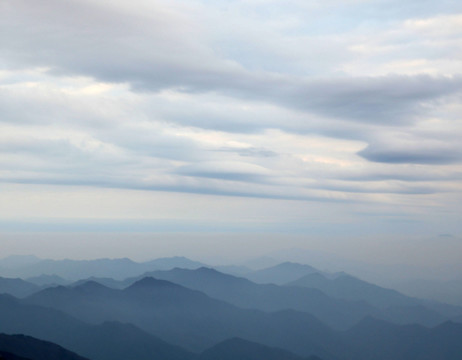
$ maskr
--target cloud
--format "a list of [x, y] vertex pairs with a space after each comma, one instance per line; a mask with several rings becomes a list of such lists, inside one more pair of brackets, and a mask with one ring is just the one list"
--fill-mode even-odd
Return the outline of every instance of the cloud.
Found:
[[43, 4], [20, 0], [6, 2], [3, 13], [1, 34], [2, 50], [1, 55], [10, 66], [45, 67], [53, 74], [90, 76], [100, 81], [129, 84], [135, 90], [153, 92], [169, 89], [189, 93], [216, 93], [242, 100], [250, 100], [274, 104], [297, 110], [345, 120], [387, 125], [412, 122], [425, 109], [425, 105], [462, 90], [462, 78], [458, 76], [397, 76], [333, 78], [314, 79], [281, 73], [262, 71], [250, 71], [235, 59], [222, 57], [213, 49], [196, 18], [186, 15], [178, 8], [170, 9], [163, 1], [158, 1], [151, 11], [144, 16], [135, 12], [124, 13], [115, 5], [70, 1], [65, 4], [55, 0], [48, 0]]
[[261, 166], [246, 162], [225, 162], [222, 161], [218, 162], [204, 162], [196, 164], [183, 166], [175, 170], [175, 172], [182, 175], [199, 177], [212, 178], [226, 180], [250, 182], [267, 182], [264, 180], [272, 175], [271, 171]]
[[447, 146], [433, 147], [418, 146], [406, 147], [398, 145], [395, 147], [376, 145], [370, 145], [357, 154], [370, 161], [383, 163], [402, 164], [418, 164], [441, 165], [458, 163], [462, 163], [462, 152], [460, 147], [455, 148], [451, 148]]
[[[45, 1], [7, 0], [0, 3], [0, 182], [140, 190], [174, 193], [269, 199], [284, 199], [346, 204], [370, 208], [405, 206], [410, 212], [446, 205], [450, 194], [457, 198], [461, 176], [460, 124], [462, 83], [458, 54], [453, 49], [460, 36], [452, 30], [461, 15], [448, 15], [452, 4], [444, 1], [436, 5], [427, 2], [341, 1], [312, 2], [290, 1], [225, 2], [141, 1]], [[438, 14], [431, 14], [432, 5], [438, 7]], [[452, 25], [441, 28], [447, 19]]]

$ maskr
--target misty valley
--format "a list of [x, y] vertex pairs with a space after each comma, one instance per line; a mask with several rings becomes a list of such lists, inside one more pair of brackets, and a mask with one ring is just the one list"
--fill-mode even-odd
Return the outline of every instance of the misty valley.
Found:
[[72, 260], [49, 260], [23, 256], [11, 256], [0, 260], [0, 359], [52, 360], [56, 359], [127, 360], [367, 360], [459, 360], [462, 355], [462, 306], [414, 297], [364, 281], [347, 273], [322, 271], [306, 264], [286, 262], [263, 268], [253, 268], [235, 265], [212, 266], [182, 257], [162, 258], [139, 263], [127, 259]]

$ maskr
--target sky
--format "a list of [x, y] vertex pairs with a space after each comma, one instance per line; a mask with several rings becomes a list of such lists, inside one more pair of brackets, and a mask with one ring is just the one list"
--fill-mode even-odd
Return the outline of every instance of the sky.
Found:
[[[383, 261], [406, 261], [425, 244], [425, 251], [416, 257], [423, 264], [438, 252], [438, 263], [462, 261], [462, 2], [455, 0], [283, 0], [130, 0], [1, 0], [0, 5], [0, 248], [2, 254], [33, 253], [58, 257], [144, 256], [148, 254], [180, 255], [204, 252], [218, 256], [262, 253], [290, 247], [315, 248], [367, 258], [375, 254]], [[144, 239], [133, 243], [134, 236]]]

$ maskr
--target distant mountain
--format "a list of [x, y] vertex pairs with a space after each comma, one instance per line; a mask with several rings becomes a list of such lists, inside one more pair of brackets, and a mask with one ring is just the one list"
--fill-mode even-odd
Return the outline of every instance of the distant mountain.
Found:
[[84, 284], [88, 282], [95, 282], [110, 288], [117, 289], [121, 289], [127, 286], [125, 284], [123, 281], [117, 280], [110, 278], [90, 277], [90, 278], [79, 280], [68, 285], [72, 287], [76, 287]]
[[[345, 352], [346, 346], [336, 340], [333, 331], [310, 314], [291, 311], [282, 311], [275, 313], [266, 313], [261, 311], [240, 309], [225, 302], [213, 299], [204, 294], [167, 281], [150, 278], [144, 278], [123, 290], [114, 290], [92, 282], [76, 287], [62, 287], [50, 288], [33, 295], [27, 299], [28, 303], [54, 308], [63, 311], [84, 321], [96, 324], [105, 321], [129, 322], [144, 330], [161, 338], [170, 343], [182, 346], [197, 352], [204, 350], [220, 341], [237, 336], [266, 345], [280, 347], [304, 355], [316, 354], [326, 359], [331, 359], [330, 351], [324, 349], [325, 344]], [[295, 332], [299, 335], [295, 337], [290, 335]]]
[[142, 263], [141, 263], [145, 268], [159, 270], [169, 270], [175, 268], [196, 269], [205, 266], [205, 264], [183, 257], [175, 256], [177, 257], [172, 257], [160, 258]]
[[357, 301], [364, 300], [370, 304], [380, 308], [384, 308], [392, 306], [407, 306], [421, 304], [418, 300], [411, 298], [400, 293], [395, 290], [387, 289], [369, 283], [347, 274], [342, 274], [332, 279], [327, 278], [326, 276], [320, 273], [313, 273], [304, 276], [294, 281], [286, 284], [290, 286], [298, 286], [318, 289], [331, 297]]
[[462, 306], [462, 278], [449, 281], [423, 280], [409, 280], [405, 282], [397, 283], [392, 287], [399, 291], [410, 296], [413, 296], [425, 299], [429, 299], [455, 305]]
[[427, 301], [407, 296], [391, 289], [387, 289], [364, 281], [345, 273], [340, 273], [335, 276], [331, 277], [318, 273], [313, 273], [305, 276], [293, 282], [286, 284], [289, 286], [298, 286], [318, 289], [332, 297], [356, 301], [365, 301], [374, 306], [382, 309], [381, 314], [375, 314], [375, 316], [381, 319], [400, 324], [417, 323], [430, 326], [434, 326], [439, 324], [458, 315], [462, 315], [462, 307], [454, 306], [442, 303]]
[[[202, 291], [211, 297], [233, 304], [240, 307], [268, 311], [278, 311], [288, 309], [307, 312], [315, 316], [332, 327], [344, 329], [354, 324], [368, 314], [373, 313], [377, 310], [368, 305], [330, 298], [317, 289], [312, 289], [293, 287], [283, 287], [271, 284], [256, 284], [246, 279], [224, 274], [209, 268], [201, 268], [196, 270], [176, 269], [168, 271], [155, 271], [144, 274], [171, 281], [192, 289]], [[127, 283], [133, 280], [127, 279]]]
[[285, 284], [289, 282], [294, 281], [306, 275], [319, 272], [320, 271], [308, 265], [301, 264], [289, 262], [285, 262], [278, 265], [244, 274], [244, 277], [256, 283], [265, 284], [273, 283], [279, 285]]
[[460, 316], [462, 316], [462, 306], [453, 305], [432, 300], [418, 299], [421, 303], [423, 305], [428, 308], [433, 310], [443, 315], [449, 319], [450, 320], [455, 317]]
[[56, 275], [52, 275], [42, 274], [42, 275], [26, 278], [25, 280], [36, 285], [41, 286], [39, 287], [48, 286], [67, 285], [71, 283], [72, 282], [68, 280]]
[[287, 351], [280, 349], [266, 346], [238, 338], [233, 338], [224, 341], [207, 350], [200, 355], [199, 360], [303, 360], [303, 358], [295, 355]]
[[[286, 309], [291, 309], [307, 312], [314, 315], [328, 325], [338, 329], [345, 329], [352, 326], [366, 316], [371, 315], [378, 318], [402, 324], [407, 323], [419, 323], [430, 326], [434, 326], [448, 319], [438, 313], [419, 304], [407, 306], [398, 306], [380, 309], [369, 304], [363, 300], [359, 301], [347, 300], [330, 297], [318, 289], [295, 286], [279, 286], [272, 284], [256, 284], [246, 279], [224, 274], [210, 268], [201, 268], [195, 270], [175, 269], [168, 271], [156, 271], [143, 274], [173, 282], [192, 289], [202, 291], [211, 297], [222, 300], [243, 308], [252, 308], [267, 311], [276, 311]], [[124, 281], [128, 284], [139, 279], [137, 277]]]
[[5, 268], [9, 268], [11, 269], [18, 268], [34, 264], [42, 260], [32, 255], [12, 255], [5, 258], [1, 259], [0, 260], [0, 267]]
[[384, 309], [383, 308], [379, 314], [374, 315], [376, 318], [397, 324], [405, 325], [406, 324], [418, 324], [430, 327], [433, 327], [442, 323], [448, 320], [448, 318], [433, 310], [428, 308], [423, 305], [417, 304], [419, 305], [401, 306], [395, 306]]
[[6, 278], [0, 277], [0, 294], [9, 294], [19, 298], [25, 297], [34, 293], [35, 292], [40, 290], [40, 287], [32, 283], [23, 280], [18, 278]]
[[218, 271], [226, 274], [230, 274], [236, 276], [242, 276], [253, 271], [249, 268], [244, 266], [240, 266], [228, 265], [226, 266], [213, 266], [214, 269]]
[[37, 339], [29, 336], [21, 335], [12, 335], [0, 334], [0, 353], [3, 352], [10, 353], [5, 357], [11, 356], [12, 354], [31, 360], [88, 360], [60, 346], [50, 342]]
[[10, 296], [2, 295], [0, 299], [0, 331], [9, 334], [16, 334], [20, 333], [51, 341], [70, 350], [94, 360], [125, 360], [129, 359], [144, 360], [195, 360], [195, 355], [183, 349], [165, 342], [156, 337], [141, 330], [132, 325], [112, 322], [95, 325], [89, 325], [59, 311], [49, 308], [25, 304], [21, 301]]
[[462, 315], [458, 315], [460, 316], [455, 316], [453, 319], [454, 322], [461, 323], [462, 325]]
[[258, 270], [274, 266], [282, 262], [280, 261], [282, 260], [277, 260], [276, 258], [268, 256], [262, 256], [250, 259], [249, 259], [237, 265], [245, 266], [253, 270]]
[[72, 280], [76, 280], [93, 276], [102, 277], [124, 278], [128, 276], [133, 276], [142, 272], [145, 268], [137, 263], [125, 258], [126, 259], [109, 259], [87, 260], [43, 260], [34, 264], [13, 270], [18, 277], [26, 278], [43, 274], [55, 274], [61, 277]]
[[170, 258], [162, 258], [141, 263], [135, 262], [127, 258], [119, 259], [74, 260], [42, 260], [13, 267], [4, 266], [2, 272], [5, 276], [26, 278], [35, 277], [44, 274], [54, 274], [59, 277], [73, 281], [94, 277], [105, 278], [111, 278], [119, 280], [138, 275], [146, 271], [171, 269], [176, 267], [189, 268], [196, 268], [204, 265], [183, 257], [172, 257]]

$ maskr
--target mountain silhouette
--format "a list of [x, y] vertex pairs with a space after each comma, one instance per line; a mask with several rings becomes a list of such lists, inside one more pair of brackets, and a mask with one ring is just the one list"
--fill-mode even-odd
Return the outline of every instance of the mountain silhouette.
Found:
[[[278, 286], [273, 284], [257, 284], [243, 278], [221, 273], [213, 269], [203, 267], [195, 270], [181, 269], [175, 269], [168, 271], [156, 271], [147, 273], [142, 276], [152, 276], [159, 279], [165, 279], [189, 288], [201, 291], [209, 296], [243, 308], [256, 309], [264, 311], [277, 311], [289, 309], [310, 313], [330, 326], [340, 329], [345, 329], [353, 325], [367, 315], [378, 313], [377, 309], [363, 302], [355, 302], [331, 298], [319, 290], [299, 287]], [[125, 283], [135, 282], [138, 278], [127, 279]]]
[[32, 283], [23, 280], [19, 278], [8, 278], [0, 277], [0, 294], [9, 294], [20, 298], [28, 296], [35, 292], [39, 291], [40, 287]]
[[344, 340], [361, 349], [358, 359], [363, 360], [373, 359], [378, 360], [410, 360], [408, 359], [419, 360], [435, 359], [442, 360], [459, 360], [462, 353], [462, 324], [456, 324], [451, 322], [447, 322], [433, 328], [429, 328], [418, 325], [397, 325], [378, 320], [368, 317], [344, 333]]
[[[138, 275], [148, 271], [157, 270], [166, 270], [178, 267], [194, 269], [204, 265], [203, 264], [183, 257], [173, 257], [169, 258], [162, 258], [138, 263], [127, 258], [115, 259], [75, 260], [66, 259], [62, 260], [49, 260], [51, 259], [23, 262], [11, 267], [6, 266], [2, 270], [2, 274], [5, 276], [26, 278], [35, 277], [41, 274], [51, 274], [72, 281], [94, 277], [111, 278], [119, 280]], [[12, 262], [6, 262], [7, 266]], [[61, 281], [56, 284], [63, 284]]]
[[[395, 294], [393, 290], [388, 291], [380, 287], [374, 296], [375, 285], [360, 282], [361, 286], [366, 287], [365, 298], [377, 298], [383, 293], [386, 299], [375, 301], [382, 305], [388, 302], [389, 306], [380, 308], [372, 306], [363, 299], [359, 292], [356, 296], [359, 300], [350, 300], [340, 299], [328, 296], [319, 289], [296, 286], [280, 286], [272, 284], [256, 284], [246, 279], [222, 273], [210, 268], [200, 268], [195, 270], [177, 269], [166, 271], [156, 271], [143, 274], [177, 283], [189, 288], [202, 291], [211, 297], [225, 301], [240, 307], [259, 309], [265, 311], [274, 311], [289, 309], [311, 313], [327, 324], [337, 329], [346, 329], [352, 326], [366, 316], [371, 315], [377, 318], [401, 324], [412, 323], [419, 323], [429, 326], [435, 326], [452, 317], [446, 317], [422, 305], [418, 300]], [[339, 282], [345, 289], [341, 291], [353, 293], [357, 287], [357, 281], [353, 280], [352, 290], [348, 289], [350, 280]], [[330, 288], [336, 288], [336, 283], [330, 283], [331, 280], [326, 279]], [[129, 278], [124, 281], [130, 283], [138, 278]], [[404, 304], [401, 306], [390, 306], [393, 304]]]
[[26, 358], [13, 354], [9, 352], [4, 351], [0, 351], [0, 360], [33, 360], [29, 358]]
[[[22, 300], [6, 295], [0, 295], [0, 331], [9, 334], [21, 333], [50, 341], [93, 360], [119, 360], [133, 358], [140, 360], [197, 360], [197, 353], [209, 354], [229, 346], [227, 340], [239, 337], [241, 342], [235, 340], [233, 351], [244, 356], [255, 349], [257, 358], [266, 351], [265, 347], [277, 348], [296, 357], [305, 358], [316, 356], [324, 360], [409, 360], [426, 360], [430, 359], [449, 360], [460, 359], [461, 352], [462, 324], [447, 322], [432, 328], [416, 325], [398, 325], [367, 317], [347, 331], [334, 331], [309, 314], [290, 310], [269, 313], [256, 310], [242, 309], [208, 297], [204, 294], [169, 282], [153, 279], [144, 279], [123, 290], [110, 289], [92, 282], [80, 288], [66, 288], [58, 287], [42, 291], [43, 302], [54, 300], [47, 307], [32, 305], [30, 299]], [[64, 304], [69, 313], [73, 307], [86, 309], [88, 318], [92, 316], [109, 317], [114, 320], [91, 325], [49, 307], [60, 307]], [[193, 351], [182, 349], [178, 344], [186, 346]], [[38, 299], [41, 292], [30, 297]], [[72, 311], [81, 313], [81, 309]]]
[[350, 275], [343, 273], [333, 278], [329, 278], [322, 274], [318, 273], [314, 273], [305, 276], [293, 282], [286, 284], [289, 286], [298, 286], [318, 289], [331, 297], [355, 301], [364, 301], [380, 309], [380, 312], [370, 313], [377, 318], [400, 324], [406, 324], [417, 323], [428, 326], [435, 326], [452, 317], [450, 314], [443, 316], [440, 311], [444, 313], [448, 310], [457, 311], [457, 309], [445, 309], [448, 307], [455, 308], [455, 307], [443, 304], [433, 304], [417, 299], [409, 297], [391, 289], [387, 289], [364, 281]]
[[[271, 313], [248, 309], [242, 309], [222, 301], [211, 298], [205, 294], [167, 281], [147, 277], [140, 280], [123, 290], [110, 289], [100, 285], [91, 284], [83, 285], [85, 291], [80, 287], [59, 287], [47, 289], [26, 299], [28, 303], [58, 309], [89, 323], [97, 324], [107, 321], [116, 321], [130, 323], [170, 343], [185, 347], [193, 351], [200, 352], [221, 341], [238, 336], [248, 340], [297, 352], [303, 356], [315, 354], [327, 359], [324, 355], [330, 353], [324, 349], [324, 344], [335, 344], [340, 349], [343, 345], [336, 340], [332, 330], [310, 314], [293, 311], [282, 311]], [[287, 336], [293, 331], [299, 331], [301, 336], [295, 337]]]
[[391, 289], [386, 289], [359, 279], [347, 274], [342, 274], [332, 279], [328, 278], [324, 275], [320, 273], [312, 273], [304, 276], [294, 281], [286, 284], [290, 286], [298, 286], [318, 289], [322, 291], [326, 294], [332, 297], [358, 301], [363, 300], [377, 307], [384, 308], [392, 306], [403, 306], [416, 305], [420, 304], [418, 300], [411, 298]]
[[12, 335], [0, 334], [0, 353], [4, 353], [3, 357], [7, 359], [10, 358], [15, 359], [11, 355], [31, 360], [88, 360], [60, 346], [50, 342], [37, 339], [29, 336], [21, 335]]
[[56, 343], [65, 348], [94, 360], [124, 360], [132, 358], [139, 360], [187, 360], [194, 359], [196, 355], [176, 346], [171, 345], [156, 337], [135, 327], [134, 325], [111, 322], [95, 325], [91, 325], [76, 319], [60, 311], [39, 306], [31, 305], [7, 295], [0, 295], [0, 332], [11, 334], [24, 334]]
[[238, 338], [233, 338], [224, 341], [203, 352], [200, 356], [198, 360], [237, 360], [235, 359], [244, 360], [303, 360], [303, 358], [281, 349], [270, 347]]
[[25, 280], [41, 287], [46, 286], [46, 287], [53, 286], [63, 285], [67, 285], [71, 283], [71, 281], [65, 279], [59, 276], [55, 275], [42, 274], [42, 275], [30, 277], [26, 279]]

